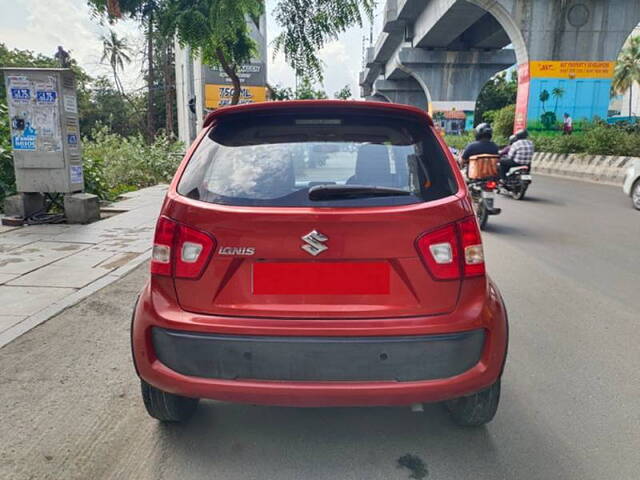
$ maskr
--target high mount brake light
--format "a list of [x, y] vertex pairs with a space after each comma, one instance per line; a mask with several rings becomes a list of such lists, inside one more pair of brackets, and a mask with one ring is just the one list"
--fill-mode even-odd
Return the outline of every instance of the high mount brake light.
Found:
[[485, 268], [482, 245], [480, 234], [475, 218], [471, 217], [425, 234], [418, 238], [417, 245], [418, 250], [426, 266], [434, 278], [438, 280], [451, 280], [485, 275]]
[[194, 279], [199, 277], [209, 261], [210, 257], [216, 246], [216, 240], [208, 234], [174, 221], [162, 215], [157, 222], [152, 252], [151, 273], [154, 274], [179, 278]]

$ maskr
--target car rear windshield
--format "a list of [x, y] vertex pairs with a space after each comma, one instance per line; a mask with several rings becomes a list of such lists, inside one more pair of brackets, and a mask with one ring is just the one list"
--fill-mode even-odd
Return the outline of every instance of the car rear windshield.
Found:
[[254, 115], [236, 116], [218, 121], [200, 144], [190, 160], [178, 185], [178, 193], [193, 199], [216, 204], [246, 206], [336, 207], [405, 205], [439, 199], [454, 194], [457, 186], [445, 155], [427, 124], [404, 117], [373, 115]]

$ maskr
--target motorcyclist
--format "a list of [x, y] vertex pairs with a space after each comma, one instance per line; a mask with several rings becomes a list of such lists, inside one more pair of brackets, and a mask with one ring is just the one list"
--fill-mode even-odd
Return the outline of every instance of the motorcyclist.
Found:
[[487, 123], [480, 123], [474, 130], [476, 141], [469, 143], [464, 150], [461, 156], [463, 164], [468, 163], [470, 157], [483, 154], [488, 155], [498, 155], [499, 147], [492, 141], [493, 131], [491, 126]]
[[500, 164], [500, 176], [504, 181], [508, 172], [512, 167], [525, 165], [530, 167], [534, 152], [534, 145], [532, 141], [528, 139], [528, 132], [525, 128], [515, 133], [516, 141], [511, 145], [506, 156], [501, 159]]
[[515, 134], [509, 137], [509, 141], [507, 145], [501, 149], [500, 148], [499, 155], [502, 157], [507, 157], [511, 146], [517, 139]]

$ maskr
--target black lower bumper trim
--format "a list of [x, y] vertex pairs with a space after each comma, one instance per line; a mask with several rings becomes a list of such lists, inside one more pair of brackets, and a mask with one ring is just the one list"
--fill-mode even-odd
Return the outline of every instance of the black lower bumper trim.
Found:
[[453, 334], [418, 336], [386, 337], [277, 337], [204, 334], [153, 328], [152, 333], [153, 343], [158, 360], [173, 370], [188, 376], [222, 379], [241, 379], [299, 381], [414, 381], [446, 378], [460, 374], [474, 366], [479, 361], [483, 348], [485, 334], [483, 329]]

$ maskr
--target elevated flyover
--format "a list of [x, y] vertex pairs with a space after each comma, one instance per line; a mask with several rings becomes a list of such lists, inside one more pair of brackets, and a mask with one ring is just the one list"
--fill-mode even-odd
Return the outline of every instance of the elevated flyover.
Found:
[[[383, 31], [366, 53], [366, 65], [360, 76], [363, 97], [410, 104], [431, 110], [456, 105], [466, 110], [473, 108], [480, 89], [493, 74], [517, 64], [519, 77], [518, 120], [520, 126], [526, 123], [528, 116], [535, 121], [538, 114], [547, 112], [544, 102], [541, 111], [537, 101], [541, 89], [552, 90], [554, 85], [564, 91], [564, 98], [559, 98], [555, 109], [575, 107], [571, 112], [580, 118], [602, 113], [603, 104], [607, 102], [612, 66], [625, 40], [640, 20], [640, 0], [387, 0], [383, 12]], [[580, 82], [566, 83], [577, 78]]]

